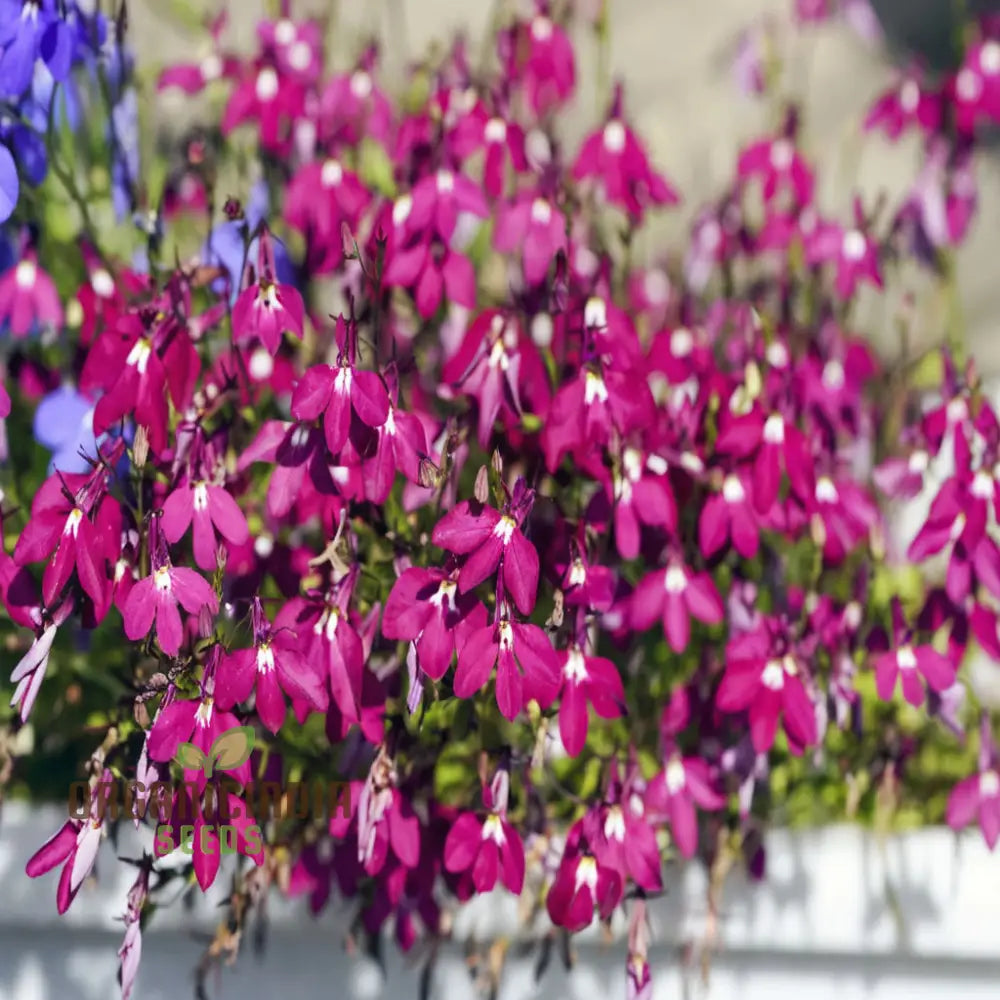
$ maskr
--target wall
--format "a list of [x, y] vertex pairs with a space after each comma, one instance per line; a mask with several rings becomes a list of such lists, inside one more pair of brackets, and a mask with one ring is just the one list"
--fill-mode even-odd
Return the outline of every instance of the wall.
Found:
[[[695, 866], [670, 875], [667, 895], [653, 906], [655, 1000], [848, 1000], [995, 999], [1000, 981], [1000, 860], [988, 852], [975, 830], [959, 837], [944, 829], [929, 829], [893, 839], [882, 848], [873, 836], [847, 826], [799, 834], [774, 832], [768, 841], [770, 870], [766, 884], [750, 888], [735, 874], [726, 885], [718, 951], [712, 960], [709, 984], [702, 983], [697, 966], [681, 961], [703, 938], [705, 917], [703, 872]], [[0, 1000], [108, 1000], [116, 996], [116, 953], [121, 937], [120, 916], [131, 875], [106, 842], [99, 860], [99, 881], [84, 887], [65, 918], [57, 917], [54, 898], [57, 872], [33, 882], [23, 874], [25, 861], [63, 820], [57, 810], [31, 811], [13, 802], [4, 808], [0, 833]], [[387, 948], [388, 979], [368, 960], [347, 957], [340, 943], [347, 909], [312, 920], [298, 906], [274, 900], [266, 952], [258, 959], [247, 945], [235, 968], [222, 970], [209, 995], [244, 1000], [330, 996], [352, 1000], [416, 998], [420, 969]], [[192, 909], [180, 903], [158, 914], [144, 937], [143, 960], [135, 1000], [173, 1000], [193, 995], [191, 974], [204, 945], [193, 936], [213, 929], [225, 883], [221, 876], [208, 899], [194, 894]], [[540, 984], [533, 981], [534, 956], [509, 958], [498, 1000], [624, 998], [624, 940], [608, 943], [593, 929], [574, 940], [579, 964], [568, 976], [555, 958]], [[470, 935], [481, 941], [515, 929], [513, 897], [483, 898], [456, 915], [453, 944], [443, 950], [434, 976], [431, 1000], [473, 997], [461, 943]], [[118, 855], [131, 856], [141, 846], [129, 826], [118, 844]]]

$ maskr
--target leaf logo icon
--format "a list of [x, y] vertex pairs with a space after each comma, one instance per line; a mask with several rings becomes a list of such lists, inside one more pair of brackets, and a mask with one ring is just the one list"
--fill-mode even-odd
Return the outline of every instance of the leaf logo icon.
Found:
[[252, 726], [243, 726], [231, 729], [223, 733], [213, 742], [203, 766], [206, 777], [211, 777], [214, 770], [231, 770], [239, 767], [249, 759], [254, 745], [254, 732]]
[[189, 742], [181, 742], [178, 747], [173, 759], [186, 770], [194, 770], [204, 768], [206, 759], [201, 749]]

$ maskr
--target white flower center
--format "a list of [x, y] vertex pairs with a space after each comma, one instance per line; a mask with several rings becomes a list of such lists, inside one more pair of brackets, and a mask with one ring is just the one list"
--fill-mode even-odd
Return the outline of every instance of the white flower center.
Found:
[[208, 495], [206, 483], [201, 482], [195, 485], [193, 492], [193, 506], [195, 511], [202, 511], [207, 509], [208, 505]]
[[585, 658], [582, 653], [578, 648], [573, 648], [568, 652], [566, 664], [563, 669], [564, 678], [574, 683], [580, 683], [586, 680], [588, 676], [586, 668], [586, 663]]
[[161, 567], [154, 572], [154, 585], [156, 589], [162, 592], [169, 592], [171, 589], [171, 578], [169, 570], [165, 567]]
[[412, 197], [408, 194], [404, 194], [395, 201], [393, 208], [392, 215], [392, 219], [395, 226], [401, 226], [409, 216], [412, 210]]
[[76, 539], [79, 526], [84, 516], [83, 512], [78, 508], [74, 507], [67, 518], [63, 533], [65, 535], [70, 535]]
[[981, 798], [989, 798], [996, 797], [1000, 792], [1000, 776], [995, 770], [984, 771], [980, 776], [979, 783], [979, 790]]
[[785, 436], [785, 427], [783, 417], [779, 414], [771, 414], [765, 423], [763, 431], [763, 437], [764, 441], [770, 444], [783, 444]]
[[494, 118], [488, 121], [484, 128], [484, 138], [489, 143], [501, 143], [505, 141], [507, 136], [507, 125], [502, 119]]
[[672, 332], [670, 339], [670, 351], [673, 356], [677, 358], [681, 358], [686, 357], [691, 354], [694, 346], [694, 337], [690, 330], [686, 328], [679, 328]]
[[387, 417], [383, 427], [386, 434], [393, 436], [396, 434], [396, 426], [394, 418], [394, 410], [391, 405], [388, 410]]
[[263, 348], [259, 348], [250, 356], [249, 367], [249, 373], [254, 380], [259, 381], [263, 381], [269, 378], [274, 370], [274, 360], [268, 351]]
[[514, 636], [512, 627], [509, 622], [505, 621], [500, 624], [498, 629], [499, 649], [504, 652], [511, 651], [514, 645]]
[[907, 80], [902, 86], [899, 92], [899, 100], [900, 106], [904, 112], [911, 114], [916, 111], [919, 105], [920, 95], [920, 89], [918, 84], [912, 80]]
[[965, 67], [958, 75], [956, 79], [956, 93], [959, 98], [966, 103], [970, 103], [978, 99], [982, 90], [982, 85], [979, 76], [969, 69]]
[[531, 209], [531, 220], [536, 223], [542, 225], [546, 225], [551, 221], [552, 215], [551, 205], [543, 199], [535, 199], [532, 204]]
[[37, 272], [37, 268], [34, 262], [29, 260], [23, 260], [16, 266], [15, 276], [15, 280], [18, 287], [25, 290], [29, 290], [33, 288], [36, 280]]
[[93, 273], [90, 283], [93, 290], [96, 295], [101, 298], [110, 298], [114, 294], [115, 288], [113, 279], [107, 270], [100, 268]]
[[544, 42], [550, 39], [553, 33], [553, 23], [548, 17], [540, 16], [534, 19], [531, 24], [531, 32], [532, 36], [535, 40]]
[[296, 37], [296, 28], [293, 22], [286, 18], [281, 20], [276, 24], [274, 33], [276, 41], [282, 46], [286, 46], [292, 43]]
[[827, 362], [823, 369], [822, 380], [826, 387], [835, 390], [842, 388], [845, 382], [845, 372], [843, 364], [838, 359], [834, 359]]
[[539, 313], [533, 317], [531, 324], [531, 334], [532, 340], [539, 348], [547, 348], [551, 345], [554, 334], [554, 324], [551, 316], [547, 313]]
[[604, 835], [609, 840], [614, 840], [621, 842], [624, 840], [626, 831], [624, 815], [621, 807], [616, 805], [609, 808], [604, 824]]
[[816, 499], [820, 502], [830, 504], [835, 503], [839, 500], [839, 495], [835, 485], [831, 479], [826, 476], [822, 476], [817, 480], [815, 492]]
[[994, 75], [1000, 72], [1000, 43], [992, 40], [984, 45], [980, 53], [980, 62], [983, 72], [989, 75]]
[[256, 665], [258, 673], [264, 674], [269, 672], [274, 668], [275, 662], [273, 651], [269, 643], [265, 643], [258, 647], [256, 657]]
[[508, 516], [504, 516], [498, 522], [493, 530], [493, 534], [500, 538], [504, 547], [508, 546], [516, 528], [516, 523], [514, 519]]
[[510, 364], [510, 360], [505, 350], [502, 340], [498, 339], [494, 343], [491, 349], [488, 359], [488, 367], [492, 369], [499, 369], [504, 372], [508, 370]]
[[483, 841], [492, 839], [498, 847], [502, 847], [505, 842], [505, 837], [500, 817], [495, 814], [491, 814], [484, 822], [482, 829], [482, 837]]
[[205, 58], [201, 63], [199, 68], [203, 81], [207, 83], [215, 80], [221, 77], [224, 68], [222, 60], [217, 54], [213, 53]]
[[615, 154], [619, 154], [624, 150], [626, 141], [626, 134], [624, 126], [619, 120], [612, 120], [605, 127], [603, 131], [603, 145], [608, 152]]
[[361, 71], [357, 71], [352, 76], [350, 82], [350, 90], [354, 97], [360, 100], [368, 97], [372, 93], [373, 87], [373, 82], [371, 77], [367, 72]]
[[196, 711], [195, 718], [196, 724], [205, 729], [211, 722], [213, 714], [213, 699], [209, 698], [205, 698], [201, 702]]
[[439, 170], [436, 175], [436, 184], [438, 192], [442, 194], [451, 193], [454, 189], [454, 176], [449, 170]]
[[924, 473], [927, 469], [929, 465], [929, 454], [925, 451], [919, 450], [912, 453], [908, 461], [908, 470], [912, 473]]
[[909, 645], [905, 645], [897, 651], [897, 664], [900, 670], [911, 670], [917, 668], [917, 661], [913, 649]]
[[773, 691], [779, 691], [783, 689], [785, 680], [785, 671], [780, 661], [770, 660], [766, 665], [762, 672], [761, 679], [762, 684], [767, 688]]
[[668, 792], [672, 795], [676, 794], [685, 787], [686, 779], [685, 771], [683, 765], [680, 760], [676, 758], [672, 758], [667, 765], [665, 772], [665, 781]]
[[984, 470], [980, 470], [975, 474], [971, 488], [972, 495], [979, 499], [986, 500], [992, 498], [994, 491], [994, 481], [991, 475]]
[[867, 243], [864, 235], [859, 231], [855, 229], [847, 231], [843, 237], [842, 250], [843, 256], [849, 260], [855, 262], [862, 260], [865, 255], [867, 247]]
[[585, 384], [585, 405], [593, 405], [594, 402], [606, 403], [609, 397], [607, 389], [601, 376], [597, 372], [588, 371], [586, 375]]
[[733, 474], [728, 474], [723, 482], [722, 493], [725, 503], [732, 504], [742, 503], [745, 499], [745, 491], [743, 485], [738, 477]]
[[607, 325], [607, 305], [604, 299], [597, 297], [592, 297], [586, 302], [584, 314], [585, 326], [589, 329], [604, 329]]
[[667, 592], [676, 594], [681, 592], [687, 587], [687, 576], [683, 568], [675, 564], [667, 568], [664, 578], [664, 585]]
[[578, 892], [581, 888], [586, 887], [593, 893], [596, 888], [598, 876], [598, 870], [596, 860], [592, 857], [588, 855], [579, 859], [576, 872], [575, 881], [575, 888]]
[[456, 610], [455, 595], [457, 589], [457, 585], [454, 581], [446, 580], [440, 583], [437, 590], [430, 598], [430, 603], [435, 606], [440, 607], [446, 603], [450, 611]]
[[272, 100], [277, 96], [279, 89], [279, 79], [277, 74], [273, 68], [269, 67], [264, 67], [258, 74], [255, 85], [255, 93], [258, 100], [262, 102], [267, 102]]
[[569, 575], [569, 586], [573, 587], [585, 585], [587, 577], [587, 572], [586, 567], [582, 560], [577, 557], [572, 564]]
[[794, 156], [794, 148], [792, 143], [788, 139], [782, 138], [772, 143], [770, 151], [770, 161], [772, 168], [776, 171], [786, 171], [791, 166]]

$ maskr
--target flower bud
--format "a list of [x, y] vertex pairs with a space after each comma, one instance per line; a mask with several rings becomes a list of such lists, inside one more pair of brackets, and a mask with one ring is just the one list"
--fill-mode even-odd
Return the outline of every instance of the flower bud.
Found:
[[145, 465], [147, 461], [149, 452], [149, 441], [148, 432], [145, 426], [141, 425], [136, 429], [133, 445], [133, 462], [136, 469], [141, 470]]

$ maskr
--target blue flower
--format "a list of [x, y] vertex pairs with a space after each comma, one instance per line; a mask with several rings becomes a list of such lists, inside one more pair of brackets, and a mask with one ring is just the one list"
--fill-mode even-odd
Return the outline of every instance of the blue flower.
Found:
[[[252, 232], [266, 216], [269, 208], [267, 188], [263, 182], [258, 182], [253, 187], [244, 210], [245, 222], [228, 221], [220, 224], [213, 229], [202, 251], [202, 258], [207, 264], [220, 267], [226, 270], [229, 276], [230, 302], [234, 304], [239, 295], [244, 261], [244, 244], [242, 231], [245, 224]], [[296, 285], [295, 269], [285, 245], [277, 238], [271, 237], [274, 250], [277, 283]], [[245, 261], [256, 265], [259, 239], [255, 238], [251, 243]], [[223, 281], [219, 281], [217, 291], [222, 291]]]
[[109, 138], [115, 150], [115, 155], [112, 165], [112, 196], [117, 217], [122, 220], [133, 210], [132, 191], [140, 170], [139, 155], [139, 126], [137, 94], [134, 88], [128, 88], [112, 111], [113, 133]]
[[49, 468], [50, 473], [56, 470], [66, 473], [80, 473], [89, 471], [91, 467], [83, 456], [97, 457], [97, 441], [93, 431], [93, 419], [95, 404], [72, 387], [62, 386], [44, 396], [34, 415], [33, 432], [37, 441], [53, 453]]
[[19, 196], [19, 179], [14, 159], [6, 145], [0, 144], [0, 223], [5, 222], [12, 214], [17, 204]]
[[69, 73], [74, 55], [74, 40], [72, 30], [58, 14], [54, 0], [0, 0], [0, 94], [12, 98], [19, 98], [32, 84], [36, 60], [42, 59], [55, 79], [63, 81]]

